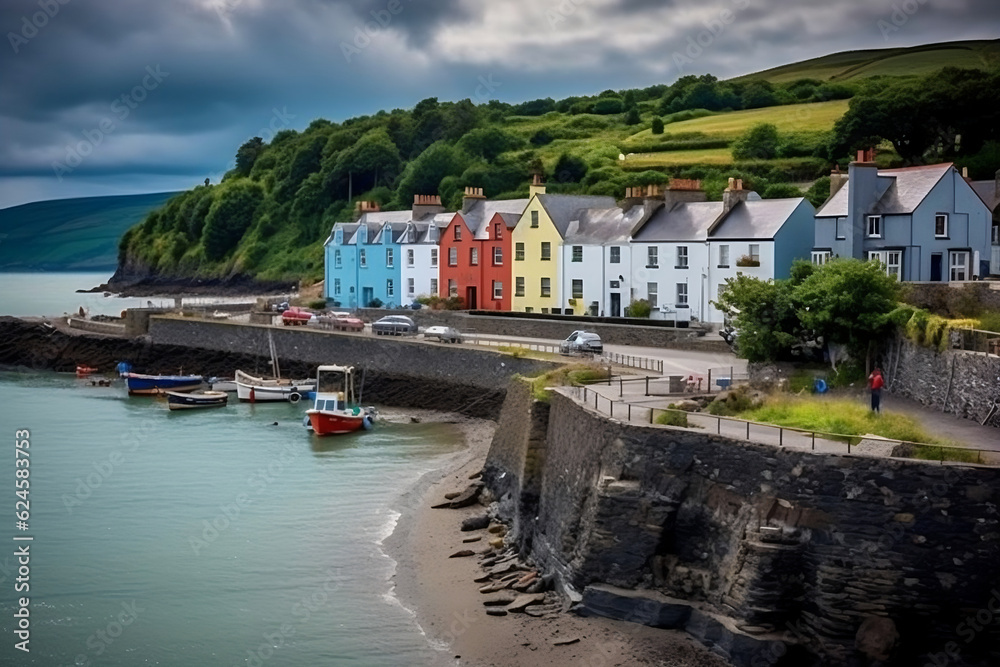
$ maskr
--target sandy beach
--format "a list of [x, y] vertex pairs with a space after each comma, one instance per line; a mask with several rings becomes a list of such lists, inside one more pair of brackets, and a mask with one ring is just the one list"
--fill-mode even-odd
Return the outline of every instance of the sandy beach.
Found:
[[[488, 421], [457, 418], [468, 447], [453, 457], [441, 470], [429, 474], [404, 500], [411, 509], [403, 512], [395, 532], [385, 544], [397, 564], [395, 580], [397, 598], [416, 614], [418, 623], [434, 644], [451, 647], [443, 662], [470, 667], [540, 665], [555, 667], [605, 667], [633, 665], [724, 667], [727, 663], [683, 632], [659, 630], [635, 624], [596, 618], [582, 618], [568, 611], [535, 618], [519, 612], [500, 617], [488, 616], [475, 578], [483, 574], [478, 553], [486, 548], [491, 535], [485, 530], [460, 532], [461, 521], [469, 517], [485, 514], [486, 508], [478, 504], [463, 509], [431, 509], [432, 505], [443, 502], [445, 493], [465, 490], [472, 475], [482, 468], [496, 424]], [[461, 558], [448, 558], [462, 549], [474, 549], [478, 555]], [[480, 536], [480, 541], [463, 544], [463, 539]]]

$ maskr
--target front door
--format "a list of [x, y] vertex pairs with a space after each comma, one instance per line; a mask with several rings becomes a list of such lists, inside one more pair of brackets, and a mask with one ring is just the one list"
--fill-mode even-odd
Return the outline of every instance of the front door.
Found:
[[942, 253], [933, 253], [931, 257], [930, 281], [942, 281]]
[[473, 310], [478, 309], [477, 296], [477, 291], [475, 286], [467, 286], [466, 303], [466, 308]]
[[621, 317], [621, 295], [618, 293], [610, 293], [610, 317]]
[[373, 287], [362, 287], [362, 300], [361, 307], [369, 307], [369, 305], [374, 299]]

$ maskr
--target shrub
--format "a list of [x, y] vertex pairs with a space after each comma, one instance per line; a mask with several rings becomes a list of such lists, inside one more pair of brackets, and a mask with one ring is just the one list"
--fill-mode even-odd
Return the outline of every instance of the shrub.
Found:
[[327, 301], [324, 299], [315, 299], [308, 302], [307, 305], [308, 308], [317, 310], [324, 309], [327, 305]]
[[713, 415], [726, 416], [733, 416], [745, 412], [758, 406], [759, 402], [754, 399], [748, 386], [743, 385], [735, 388], [729, 391], [712, 402], [708, 407], [708, 411]]
[[651, 308], [650, 303], [644, 299], [640, 299], [638, 300], [633, 300], [630, 304], [628, 310], [628, 316], [636, 318], [650, 318]]
[[736, 264], [739, 267], [760, 267], [760, 261], [754, 259], [749, 255], [742, 255], [737, 259]]
[[664, 131], [664, 124], [662, 119], [656, 116], [652, 121], [651, 130], [652, 135], [662, 135]]
[[595, 114], [602, 115], [618, 114], [623, 112], [624, 108], [622, 100], [617, 98], [601, 98], [592, 105], [591, 112]]
[[1000, 311], [987, 311], [980, 314], [978, 320], [977, 319], [979, 329], [993, 332], [1000, 332]]
[[739, 160], [754, 159], [764, 160], [777, 158], [780, 139], [776, 125], [768, 123], [762, 123], [752, 126], [733, 146], [732, 154], [734, 158]]
[[367, 307], [372, 308], [382, 308], [383, 304], [382, 300], [376, 297], [370, 301], [367, 305]]
[[[686, 412], [682, 411], [676, 411], [672, 410], [670, 411], [663, 412], [654, 419], [657, 424], [682, 427], [688, 427], [688, 416]], [[673, 404], [671, 404], [667, 407], [673, 408]]]

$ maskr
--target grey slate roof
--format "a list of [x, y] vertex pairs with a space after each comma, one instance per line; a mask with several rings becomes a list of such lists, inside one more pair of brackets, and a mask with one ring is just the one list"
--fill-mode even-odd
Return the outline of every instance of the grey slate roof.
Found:
[[520, 217], [528, 203], [529, 199], [499, 200], [476, 200], [466, 212], [459, 212], [476, 239], [485, 238], [488, 234], [487, 225], [496, 213], [509, 213]]
[[338, 229], [344, 230], [342, 236], [345, 244], [352, 238], [358, 227], [358, 223], [335, 223], [331, 230], [331, 232], [324, 244], [325, 245], [330, 245], [333, 241], [334, 232]]
[[[879, 169], [878, 174], [880, 179], [890, 179], [886, 190], [869, 213], [887, 215], [912, 213], [944, 175], [954, 166], [950, 162], [933, 165], [892, 169]], [[848, 213], [850, 180], [848, 180], [838, 192], [824, 204], [816, 214], [816, 217], [846, 217]]]
[[991, 180], [985, 181], [973, 181], [969, 184], [977, 194], [992, 211], [997, 212], [1000, 207], [1000, 188], [997, 188], [996, 181]]
[[619, 244], [627, 243], [632, 229], [645, 212], [643, 205], [637, 205], [625, 212], [620, 207], [582, 209], [577, 211], [575, 217], [570, 222], [564, 235], [564, 241], [568, 244], [586, 244], [590, 245]]
[[702, 241], [706, 240], [709, 227], [719, 218], [723, 211], [723, 204], [720, 200], [708, 202], [680, 202], [673, 205], [670, 209], [660, 208], [633, 237], [633, 241], [640, 242]]
[[586, 195], [538, 194], [537, 198], [548, 214], [560, 234], [564, 239], [570, 223], [576, 217], [576, 213], [582, 209], [597, 208], [608, 209], [617, 206], [614, 198], [606, 196]]
[[734, 206], [711, 235], [711, 239], [772, 239], [805, 198], [798, 198], [773, 199], [742, 202]]

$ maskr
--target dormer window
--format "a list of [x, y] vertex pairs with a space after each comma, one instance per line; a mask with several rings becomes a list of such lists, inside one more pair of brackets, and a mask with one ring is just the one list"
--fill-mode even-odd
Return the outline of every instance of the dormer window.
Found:
[[948, 214], [935, 214], [935, 238], [948, 238]]
[[881, 238], [882, 236], [881, 224], [882, 220], [881, 216], [875, 215], [867, 216], [867, 236], [870, 238]]

